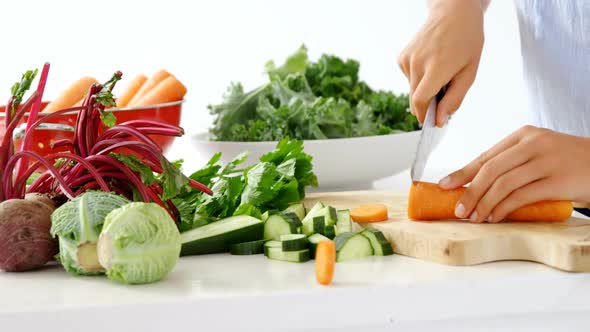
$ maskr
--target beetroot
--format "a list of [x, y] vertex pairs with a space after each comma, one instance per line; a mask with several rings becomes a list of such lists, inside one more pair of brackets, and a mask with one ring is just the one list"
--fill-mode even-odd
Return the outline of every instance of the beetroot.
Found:
[[6, 271], [24, 271], [40, 267], [51, 261], [58, 251], [57, 241], [50, 234], [51, 220], [50, 216], [54, 209], [50, 205], [35, 197], [31, 197], [28, 199], [11, 199], [0, 203], [0, 269]]

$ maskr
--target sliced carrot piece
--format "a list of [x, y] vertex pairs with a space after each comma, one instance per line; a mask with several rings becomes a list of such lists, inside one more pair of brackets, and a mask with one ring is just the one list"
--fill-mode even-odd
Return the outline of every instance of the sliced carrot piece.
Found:
[[332, 281], [334, 274], [336, 259], [336, 250], [334, 242], [325, 240], [319, 242], [316, 251], [315, 262], [316, 278], [318, 283], [322, 285], [329, 285]]
[[363, 205], [359, 207], [355, 208], [351, 210], [351, 217], [355, 222], [362, 223], [379, 222], [388, 220], [388, 211], [385, 205], [381, 204], [369, 204], [367, 205]]

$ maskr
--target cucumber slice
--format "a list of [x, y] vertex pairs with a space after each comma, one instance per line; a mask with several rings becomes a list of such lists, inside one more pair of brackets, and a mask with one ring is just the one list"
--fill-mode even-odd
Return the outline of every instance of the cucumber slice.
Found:
[[311, 219], [316, 216], [320, 214], [321, 210], [325, 207], [323, 203], [319, 202], [317, 202], [309, 211], [303, 219], [302, 221], [306, 220]]
[[329, 225], [325, 226], [323, 235], [324, 235], [330, 239], [334, 239], [336, 235], [335, 232], [335, 226], [333, 225]]
[[293, 225], [297, 228], [299, 228], [302, 226], [301, 219], [295, 213], [291, 212], [286, 212], [282, 213], [282, 215], [287, 221], [288, 222]]
[[[279, 213], [280, 214], [274, 214], [268, 217], [268, 218], [264, 224], [264, 239], [269, 240], [279, 240], [281, 235], [288, 234], [297, 234], [300, 227], [300, 223], [298, 219], [294, 214], [290, 213], [287, 215]], [[294, 217], [295, 219], [291, 218]]]
[[324, 209], [325, 223], [327, 225], [332, 225], [336, 224], [337, 220], [337, 212], [335, 208], [330, 206], [326, 206]]
[[308, 237], [309, 244], [310, 248], [310, 251], [312, 259], [315, 258], [315, 254], [317, 246], [321, 241], [330, 241], [330, 239], [323, 235], [318, 233], [316, 233]]
[[306, 211], [305, 207], [303, 203], [295, 203], [290, 205], [282, 212], [291, 212], [296, 214], [301, 221], [304, 217], [305, 219]]
[[268, 211], [264, 212], [261, 216], [261, 220], [263, 221], [265, 221], [269, 218], [270, 214], [270, 211]]
[[265, 242], [264, 240], [259, 240], [255, 241], [246, 242], [235, 244], [230, 247], [230, 253], [233, 255], [251, 255], [262, 254], [264, 251], [263, 246]]
[[374, 251], [374, 256], [383, 256], [392, 255], [393, 253], [392, 247], [385, 237], [382, 232], [372, 229], [365, 229], [360, 233], [364, 236], [368, 238]]
[[282, 250], [286, 252], [289, 251], [297, 251], [301, 250], [308, 249], [308, 242], [306, 236], [302, 234], [288, 234], [286, 235], [281, 235], [280, 240], [282, 244]]
[[373, 249], [370, 242], [368, 238], [359, 233], [352, 233], [343, 233], [337, 236], [334, 240], [337, 252], [336, 259], [339, 263], [340, 262], [355, 260], [361, 259], [365, 257], [373, 255]]
[[264, 251], [264, 255], [267, 256], [267, 251], [271, 248], [278, 248], [282, 250], [282, 244], [280, 241], [274, 240], [270, 240], [272, 241], [266, 241], [263, 246]]
[[313, 233], [318, 233], [322, 234], [324, 233], [325, 225], [325, 217], [323, 216], [318, 216], [313, 218]]
[[284, 252], [281, 248], [269, 247], [265, 247], [265, 254], [269, 259], [282, 261], [293, 262], [305, 262], [310, 260], [310, 253], [309, 249], [307, 249], [296, 251], [292, 251]]
[[182, 247], [181, 250], [181, 256], [226, 252], [230, 250], [230, 246], [234, 244], [262, 239], [264, 231], [264, 222], [251, 216], [241, 215], [223, 219], [182, 233], [181, 238]]
[[310, 235], [314, 233], [313, 228], [313, 219], [314, 217], [324, 215], [323, 211], [324, 207], [323, 203], [319, 202], [317, 202], [302, 220], [302, 232], [307, 235]]
[[352, 221], [350, 215], [350, 210], [338, 210], [337, 213], [336, 231], [336, 235], [347, 232], [352, 232]]

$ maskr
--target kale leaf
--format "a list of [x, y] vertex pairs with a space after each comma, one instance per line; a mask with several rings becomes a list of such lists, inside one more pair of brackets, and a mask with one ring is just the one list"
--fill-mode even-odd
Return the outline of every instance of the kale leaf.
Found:
[[324, 54], [315, 62], [309, 61], [306, 46], [301, 46], [298, 50], [287, 58], [284, 64], [278, 66], [272, 61], [267, 62], [266, 66], [269, 82], [249, 92], [245, 92], [241, 84], [237, 83], [231, 85], [221, 104], [209, 106], [210, 111], [215, 117], [213, 126], [210, 130], [210, 139], [221, 141], [278, 141], [286, 137], [299, 140], [356, 137], [388, 134], [419, 129], [419, 123], [409, 111], [409, 99], [407, 94], [397, 95], [388, 91], [374, 91], [363, 81], [359, 79], [359, 62], [351, 59], [345, 60], [335, 56]]

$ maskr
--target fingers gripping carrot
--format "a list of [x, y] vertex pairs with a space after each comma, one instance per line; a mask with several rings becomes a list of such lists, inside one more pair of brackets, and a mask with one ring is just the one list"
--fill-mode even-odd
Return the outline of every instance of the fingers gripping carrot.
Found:
[[[411, 186], [408, 204], [408, 218], [416, 220], [439, 220], [458, 219], [455, 215], [455, 206], [463, 194], [466, 189], [465, 187], [451, 190], [443, 190], [435, 183], [417, 182]], [[570, 217], [573, 211], [573, 206], [571, 202], [567, 201], [543, 201], [522, 207], [508, 214], [506, 220], [521, 221], [563, 221]]]

